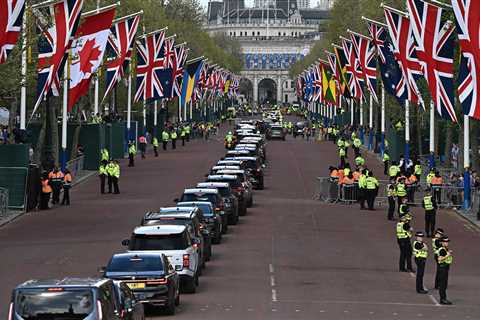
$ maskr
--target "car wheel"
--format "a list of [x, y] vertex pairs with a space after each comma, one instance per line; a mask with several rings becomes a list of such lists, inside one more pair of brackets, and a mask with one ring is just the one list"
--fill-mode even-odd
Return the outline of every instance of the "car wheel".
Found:
[[226, 234], [228, 231], [228, 225], [228, 221], [226, 221], [227, 223], [224, 223], [223, 225], [222, 234]]
[[198, 275], [194, 278], [195, 280], [195, 286], [199, 286], [199, 279]]
[[175, 299], [175, 306], [179, 306], [180, 304], [180, 293], [181, 292], [177, 291], [177, 295]]
[[215, 244], [220, 244], [221, 242], [221, 237], [220, 235], [212, 239], [212, 243]]
[[196, 276], [186, 281], [185, 281], [183, 285], [183, 292], [187, 293], [192, 294], [196, 293], [196, 289], [197, 285], [196, 285], [198, 277]]
[[252, 207], [253, 205], [253, 198], [254, 197], [250, 198], [248, 205], [248, 207]]
[[175, 315], [176, 309], [175, 299], [173, 296], [169, 301], [168, 305], [165, 308], [165, 313], [168, 315]]
[[229, 217], [228, 222], [228, 224], [232, 225], [236, 225], [238, 222], [238, 215], [234, 215], [232, 213]]

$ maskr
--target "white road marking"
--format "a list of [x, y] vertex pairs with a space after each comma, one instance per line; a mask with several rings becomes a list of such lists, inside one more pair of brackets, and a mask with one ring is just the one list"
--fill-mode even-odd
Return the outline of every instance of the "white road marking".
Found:
[[270, 282], [272, 287], [275, 287], [275, 278], [272, 274], [270, 277]]
[[415, 278], [416, 277], [414, 273], [411, 272], [409, 273], [411, 277]]
[[277, 293], [275, 289], [272, 289], [272, 302], [276, 302], [278, 301], [277, 298]]
[[274, 269], [273, 264], [269, 264], [269, 271], [270, 273], [274, 273]]
[[[289, 299], [283, 300], [277, 300], [277, 302], [288, 303], [301, 303], [324, 304], [353, 304], [374, 305], [378, 305], [407, 306], [430, 307], [436, 307], [436, 305], [429, 304], [425, 303], [419, 303], [397, 302], [387, 302], [367, 301], [363, 301], [341, 300], [287, 300]], [[467, 305], [470, 307], [478, 308], [478, 305]], [[447, 307], [455, 308], [455, 304]], [[464, 304], [462, 307], [466, 307]]]
[[432, 303], [433, 302], [435, 306], [440, 306], [440, 305], [436, 298], [431, 294], [428, 295], [430, 299], [431, 301], [432, 299]]

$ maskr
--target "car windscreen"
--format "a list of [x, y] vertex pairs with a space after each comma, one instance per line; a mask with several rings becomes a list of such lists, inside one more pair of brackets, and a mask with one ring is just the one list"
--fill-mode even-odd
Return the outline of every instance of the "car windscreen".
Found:
[[93, 293], [91, 289], [83, 289], [75, 290], [73, 289], [63, 290], [63, 288], [54, 288], [50, 289], [26, 289], [17, 291], [15, 299], [15, 311], [21, 318], [26, 320], [49, 319], [55, 320], [56, 319], [83, 319], [93, 312], [94, 304]]
[[209, 180], [209, 182], [225, 182], [229, 183], [230, 187], [233, 188], [237, 188], [241, 186], [241, 183], [239, 179], [238, 178], [234, 179], [220, 179], [222, 178], [218, 179]]
[[283, 130], [283, 128], [277, 127], [272, 127], [271, 131], [274, 132], [282, 132]]
[[161, 258], [156, 256], [114, 256], [110, 261], [106, 269], [107, 272], [138, 272], [159, 271], [163, 271], [164, 267]]
[[215, 215], [213, 213], [212, 206], [209, 204], [197, 203], [187, 204], [183, 204], [177, 203], [177, 206], [182, 207], [193, 207], [191, 206], [197, 207], [201, 209], [204, 216], [207, 217]]
[[129, 250], [168, 250], [183, 250], [188, 247], [188, 243], [184, 233], [179, 234], [159, 235], [150, 235], [134, 234], [131, 239], [129, 246]]
[[231, 191], [230, 188], [217, 188], [217, 189], [222, 197], [228, 197], [231, 195]]
[[215, 205], [217, 201], [217, 199], [216, 194], [210, 193], [189, 193], [187, 194], [183, 194], [182, 199], [181, 197], [181, 202], [190, 202], [201, 201], [210, 202]]
[[246, 168], [251, 169], [255, 169], [253, 170], [257, 169], [257, 164], [255, 160], [247, 160], [249, 161], [244, 161]]

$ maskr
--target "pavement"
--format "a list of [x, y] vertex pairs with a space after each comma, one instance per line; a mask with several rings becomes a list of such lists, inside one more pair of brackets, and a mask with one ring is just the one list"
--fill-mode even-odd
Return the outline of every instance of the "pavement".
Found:
[[[357, 205], [326, 204], [315, 200], [316, 177], [328, 175], [328, 166], [338, 162], [336, 148], [332, 143], [308, 141], [288, 137], [286, 141], [271, 141], [268, 145], [268, 165], [265, 178], [266, 189], [254, 193], [254, 205], [238, 225], [231, 228], [221, 244], [213, 247], [213, 256], [200, 280], [198, 294], [181, 296], [181, 304], [174, 318], [182, 319], [408, 319], [479, 319], [480, 315], [478, 300], [480, 251], [478, 244], [480, 233], [457, 215], [447, 211], [438, 212], [438, 226], [444, 228], [450, 237], [455, 259], [451, 269], [448, 296], [455, 305], [446, 307], [438, 305], [438, 293], [431, 289], [429, 295], [415, 294], [415, 280], [412, 274], [398, 272], [398, 248], [395, 238], [395, 224], [387, 220], [385, 211], [360, 211]], [[157, 159], [148, 154], [147, 160], [137, 160], [135, 169], [122, 167], [119, 195], [99, 195], [97, 179], [91, 179], [80, 185], [72, 195], [72, 206], [25, 215], [0, 229], [0, 275], [2, 285], [0, 289], [0, 317], [5, 318], [11, 289], [17, 284], [31, 278], [96, 275], [98, 267], [105, 265], [112, 253], [123, 251], [120, 243], [140, 221], [145, 211], [171, 204], [184, 188], [204, 179], [204, 174], [224, 153], [222, 142], [213, 140], [208, 142], [196, 140], [186, 147], [164, 153]], [[429, 257], [425, 279], [426, 288], [432, 288], [434, 273], [433, 259]], [[414, 207], [414, 227], [423, 228], [423, 211]], [[164, 316], [149, 315], [156, 319]], [[374, 164], [374, 171], [381, 172]]]

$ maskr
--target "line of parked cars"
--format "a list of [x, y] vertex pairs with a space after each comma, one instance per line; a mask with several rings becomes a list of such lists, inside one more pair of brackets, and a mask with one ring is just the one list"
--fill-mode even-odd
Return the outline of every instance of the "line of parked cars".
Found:
[[252, 129], [252, 122], [244, 121], [236, 124], [237, 145], [221, 159], [206, 173], [205, 180], [185, 189], [179, 198], [174, 199], [175, 204], [145, 213], [138, 226], [134, 228], [130, 237], [122, 241], [127, 251], [112, 256], [105, 267], [99, 269], [103, 277], [91, 278], [68, 278], [57, 280], [30, 280], [16, 287], [13, 291], [7, 320], [74, 319], [101, 320], [105, 319], [122, 320], [144, 320], [146, 308], [154, 310], [159, 309], [169, 315], [175, 314], [176, 308], [180, 303], [180, 295], [184, 293], [192, 294], [196, 292], [202, 271], [212, 257], [212, 246], [222, 243], [222, 236], [229, 232], [229, 226], [237, 224], [240, 219], [254, 203], [253, 189], [264, 189], [263, 171], [265, 167], [266, 155], [265, 137]]

